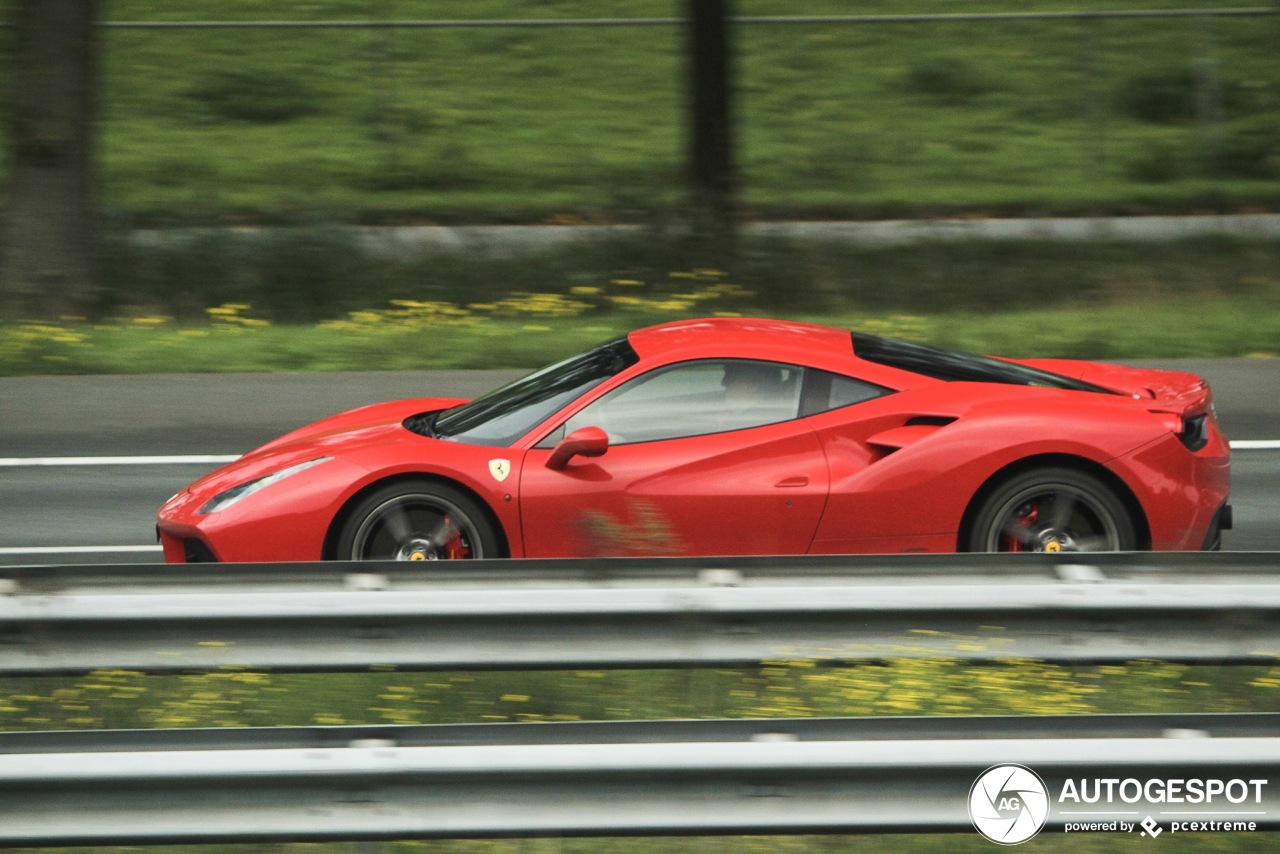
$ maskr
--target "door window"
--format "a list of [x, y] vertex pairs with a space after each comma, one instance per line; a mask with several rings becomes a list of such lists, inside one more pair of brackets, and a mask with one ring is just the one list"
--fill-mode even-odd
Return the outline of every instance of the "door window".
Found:
[[652, 371], [612, 391], [572, 416], [550, 442], [567, 432], [587, 425], [602, 427], [609, 435], [611, 445], [681, 438], [751, 428], [797, 418], [805, 368], [773, 362], [736, 360], [705, 360], [683, 363]]

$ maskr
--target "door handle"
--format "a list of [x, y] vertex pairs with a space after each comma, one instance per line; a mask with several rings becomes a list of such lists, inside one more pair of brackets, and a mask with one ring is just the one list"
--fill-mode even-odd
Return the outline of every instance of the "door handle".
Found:
[[795, 488], [807, 486], [809, 483], [809, 478], [806, 476], [795, 476], [782, 479], [774, 485], [778, 488]]

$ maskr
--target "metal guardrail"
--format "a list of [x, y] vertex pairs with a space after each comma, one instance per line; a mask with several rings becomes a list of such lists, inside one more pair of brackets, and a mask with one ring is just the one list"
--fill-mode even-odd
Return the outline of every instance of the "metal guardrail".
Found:
[[54, 845], [417, 838], [516, 835], [972, 831], [967, 797], [977, 777], [994, 762], [1010, 761], [1035, 769], [1050, 793], [1061, 792], [1068, 779], [1105, 776], [1119, 782], [1229, 777], [1235, 799], [1151, 804], [1151, 786], [1140, 800], [1103, 804], [1050, 802], [1048, 828], [1059, 828], [1101, 809], [1135, 822], [1157, 809], [1160, 820], [1253, 821], [1257, 829], [1280, 828], [1280, 720], [1278, 715], [1141, 716], [727, 721], [203, 731], [0, 734], [0, 845]]
[[[1074, 822], [1149, 821], [1239, 822], [1255, 830], [1280, 830], [1280, 714], [1209, 714], [736, 720], [0, 733], [0, 846], [364, 840], [538, 835], [970, 832], [969, 793], [986, 768], [1013, 762], [1034, 769], [1047, 787], [1050, 831]], [[0, 673], [66, 672], [99, 667], [170, 670], [230, 664], [320, 670], [390, 663], [414, 667], [671, 666], [803, 657], [844, 658], [938, 655], [990, 658], [1029, 655], [1073, 662], [1141, 657], [1247, 661], [1280, 653], [1280, 587], [1274, 554], [1222, 554], [1073, 555], [1024, 555], [466, 562], [417, 567], [389, 564], [319, 564], [0, 568]], [[1063, 798], [1066, 786], [1101, 777], [1131, 797], [1115, 803]], [[1164, 798], [1171, 785], [1186, 793], [1188, 780], [1219, 785], [1217, 799]]]
[[1202, 662], [1266, 662], [1280, 656], [1280, 578], [1274, 553], [1014, 555], [475, 562], [406, 569], [400, 564], [299, 564], [0, 568], [0, 674], [67, 673], [112, 668], [157, 672], [232, 666], [318, 671], [390, 666], [408, 669], [550, 669], [580, 667], [732, 666], [791, 659], [860, 660], [925, 656], [989, 660], [1019, 658], [1078, 663], [1155, 659]]

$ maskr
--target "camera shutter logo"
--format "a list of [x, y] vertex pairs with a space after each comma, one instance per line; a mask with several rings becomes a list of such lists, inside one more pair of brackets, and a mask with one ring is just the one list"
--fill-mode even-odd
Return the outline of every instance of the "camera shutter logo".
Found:
[[1019, 844], [1033, 838], [1044, 826], [1048, 818], [1049, 806], [1048, 791], [1042, 779], [1034, 772], [1024, 766], [1009, 764], [995, 766], [983, 772], [974, 783], [969, 795], [969, 813], [975, 828], [987, 839], [1003, 845]]

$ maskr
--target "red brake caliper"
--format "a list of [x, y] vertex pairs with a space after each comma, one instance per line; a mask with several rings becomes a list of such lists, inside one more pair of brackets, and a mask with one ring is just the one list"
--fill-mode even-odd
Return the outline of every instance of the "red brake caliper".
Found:
[[444, 557], [451, 560], [460, 559], [468, 559], [471, 555], [471, 551], [464, 540], [462, 529], [456, 525], [450, 517], [446, 515], [444, 521], [445, 530], [444, 535]]
[[[1030, 511], [1015, 521], [1015, 527], [1024, 529], [1029, 528], [1038, 520], [1039, 508], [1038, 504], [1032, 504]], [[1005, 545], [1008, 551], [1013, 551], [1017, 552], [1029, 550], [1023, 540], [1011, 534], [1006, 537]]]

